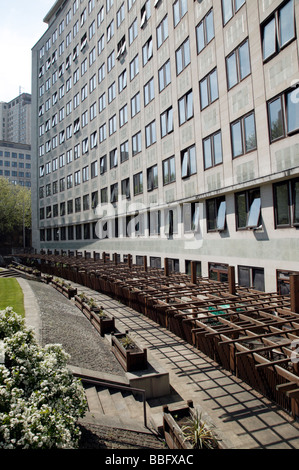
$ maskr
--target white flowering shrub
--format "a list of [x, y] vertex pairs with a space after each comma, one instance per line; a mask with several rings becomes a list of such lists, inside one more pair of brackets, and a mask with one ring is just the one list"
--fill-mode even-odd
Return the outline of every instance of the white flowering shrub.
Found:
[[31, 330], [26, 328], [23, 318], [9, 307], [0, 312], [0, 362], [0, 448], [13, 449], [27, 449], [74, 448], [78, 447], [80, 432], [77, 422], [79, 418], [84, 416], [87, 408], [85, 396], [80, 380], [74, 378], [67, 367], [67, 361], [69, 357], [59, 345], [49, 345], [43, 348], [37, 343]]

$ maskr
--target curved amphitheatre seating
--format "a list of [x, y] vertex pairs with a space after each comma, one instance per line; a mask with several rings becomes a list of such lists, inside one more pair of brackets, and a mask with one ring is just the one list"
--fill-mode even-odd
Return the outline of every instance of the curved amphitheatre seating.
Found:
[[119, 262], [119, 258], [115, 253], [112, 258], [103, 252], [101, 256], [96, 253], [61, 254], [57, 253], [51, 254], [18, 255], [27, 263], [36, 263], [43, 273], [52, 274], [85, 286], [119, 300], [123, 303], [140, 312], [194, 346], [258, 391], [274, 401], [294, 417], [299, 417], [299, 359], [298, 355], [299, 347], [299, 276], [291, 276], [291, 296], [285, 296], [274, 293], [265, 293], [237, 286], [234, 281], [234, 269], [230, 267], [228, 273], [228, 282], [220, 282], [196, 277], [194, 268], [191, 275], [169, 272], [167, 258], [163, 269], [148, 267], [145, 256], [143, 266], [133, 265], [131, 255], [126, 256], [126, 262]]

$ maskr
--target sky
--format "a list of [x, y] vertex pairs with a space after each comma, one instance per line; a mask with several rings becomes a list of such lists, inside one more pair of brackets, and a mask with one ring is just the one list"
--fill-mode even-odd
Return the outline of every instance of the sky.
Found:
[[0, 97], [0, 101], [8, 102], [18, 96], [20, 87], [22, 92], [31, 93], [31, 49], [37, 42], [47, 29], [47, 24], [42, 21], [56, 1], [54, 0], [0, 0]]

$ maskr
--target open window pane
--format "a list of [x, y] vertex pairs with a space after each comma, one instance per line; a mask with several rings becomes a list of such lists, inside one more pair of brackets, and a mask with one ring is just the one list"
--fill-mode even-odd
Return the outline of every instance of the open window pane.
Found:
[[256, 227], [258, 226], [260, 214], [261, 206], [261, 201], [260, 197], [255, 197], [250, 207], [249, 215], [248, 218], [247, 227], [251, 228]]
[[221, 201], [221, 202], [218, 209], [217, 220], [217, 230], [221, 231], [225, 229], [226, 213], [226, 203], [225, 201]]

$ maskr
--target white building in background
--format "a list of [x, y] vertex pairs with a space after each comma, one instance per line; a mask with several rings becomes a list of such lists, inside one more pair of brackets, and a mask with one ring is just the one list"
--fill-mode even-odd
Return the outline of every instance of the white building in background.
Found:
[[44, 19], [49, 28], [32, 50], [32, 151], [36, 157], [33, 170], [33, 246], [37, 249], [82, 250], [133, 255], [133, 262], [141, 263], [145, 254], [151, 266], [162, 266], [167, 256], [172, 269], [189, 273], [191, 260], [198, 261], [198, 272], [211, 278], [226, 279], [228, 266], [235, 266], [237, 282], [263, 290], [287, 289], [289, 272], [299, 272], [299, 88], [298, 52], [299, 6], [297, 1], [221, 0], [123, 0], [58, 0]]
[[0, 175], [8, 179], [15, 184], [19, 184], [27, 187], [31, 187], [31, 95], [27, 93], [22, 93], [9, 102], [0, 102]]

